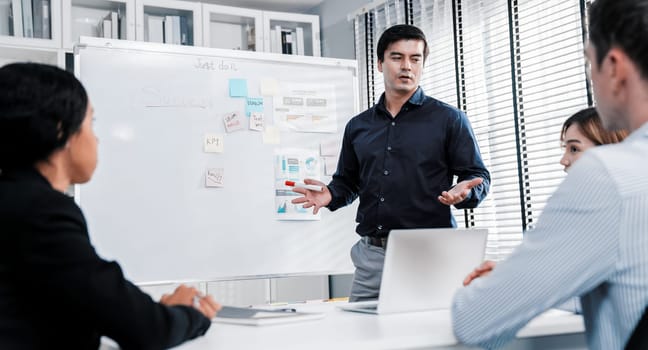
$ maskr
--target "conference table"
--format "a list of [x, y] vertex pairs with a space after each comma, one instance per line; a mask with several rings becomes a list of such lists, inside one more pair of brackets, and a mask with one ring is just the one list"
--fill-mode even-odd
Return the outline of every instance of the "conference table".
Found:
[[[177, 347], [182, 350], [231, 349], [262, 349], [266, 350], [315, 349], [339, 350], [344, 349], [445, 349], [466, 349], [471, 348], [458, 343], [452, 331], [450, 310], [444, 310], [383, 315], [365, 314], [340, 310], [338, 306], [343, 302], [318, 302], [285, 305], [298, 311], [325, 313], [322, 319], [272, 325], [255, 326], [213, 323], [209, 331], [204, 336]], [[505, 349], [586, 349], [582, 316], [568, 312], [552, 309], [535, 318], [517, 334], [517, 338]]]

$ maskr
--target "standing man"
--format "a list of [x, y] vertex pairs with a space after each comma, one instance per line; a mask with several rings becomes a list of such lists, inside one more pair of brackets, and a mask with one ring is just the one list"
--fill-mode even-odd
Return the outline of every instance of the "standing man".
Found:
[[597, 0], [591, 4], [589, 20], [589, 42], [584, 53], [591, 66], [591, 76], [598, 110], [604, 125], [609, 130], [627, 129], [632, 133], [621, 143], [596, 147], [589, 150], [571, 167], [567, 177], [549, 201], [533, 232], [525, 235], [523, 242], [509, 258], [495, 267], [491, 264], [478, 269], [466, 279], [471, 284], [456, 293], [453, 305], [453, 324], [456, 337], [462, 342], [487, 348], [496, 348], [511, 340], [526, 323], [542, 312], [564, 302], [573, 296], [580, 296], [589, 349], [623, 349], [648, 303], [648, 162], [648, 0]]
[[[488, 192], [490, 176], [483, 163], [470, 123], [464, 114], [455, 108], [425, 95], [419, 84], [425, 59], [429, 51], [424, 33], [416, 27], [408, 25], [395, 25], [384, 32], [378, 42], [377, 51], [378, 70], [383, 73], [385, 90], [377, 104], [351, 119], [346, 127], [337, 170], [328, 186], [318, 181], [306, 179], [304, 183], [324, 185], [324, 192], [294, 189], [305, 196], [292, 200], [294, 204], [303, 203], [305, 208], [313, 207], [315, 215], [323, 206], [332, 211], [352, 203], [359, 196], [360, 202], [356, 219], [358, 224], [356, 231], [362, 238], [352, 247], [351, 256], [356, 269], [354, 276], [350, 300], [357, 301], [378, 298], [388, 233], [393, 229], [457, 227], [449, 206], [454, 205], [458, 208], [475, 208]], [[458, 182], [453, 188], [452, 181], [456, 174]]]

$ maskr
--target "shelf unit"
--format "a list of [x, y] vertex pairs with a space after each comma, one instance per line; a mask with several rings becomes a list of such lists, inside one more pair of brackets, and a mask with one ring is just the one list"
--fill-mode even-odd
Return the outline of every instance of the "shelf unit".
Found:
[[[100, 36], [110, 27], [110, 37], [151, 42], [148, 20], [153, 16], [157, 38], [171, 37], [177, 40], [171, 43], [262, 52], [288, 53], [320, 56], [319, 16], [249, 9], [183, 0], [0, 0], [0, 65], [15, 61], [30, 61], [54, 64], [65, 69], [74, 44], [80, 36]], [[12, 21], [16, 11], [12, 10], [17, 3], [20, 10], [23, 4], [41, 4], [33, 5], [41, 9], [49, 8], [44, 14], [36, 14], [45, 26], [48, 18], [50, 38], [21, 37], [25, 30]], [[175, 32], [167, 32], [164, 23], [168, 21]], [[12, 35], [20, 29], [21, 35]], [[178, 36], [187, 40], [178, 42]]]
[[105, 18], [112, 22], [110, 15], [114, 13], [118, 18], [118, 39], [135, 40], [135, 0], [62, 0], [63, 43], [63, 48], [71, 50], [74, 44], [80, 36], [99, 36], [99, 30]]
[[[277, 31], [287, 31], [294, 33], [293, 44], [297, 41], [297, 48], [301, 42], [303, 37], [304, 49], [303, 54], [309, 56], [321, 56], [319, 16], [311, 15], [269, 11], [263, 11], [263, 28], [265, 28], [264, 39], [265, 52], [278, 52], [276, 44], [281, 38]], [[298, 31], [302, 32], [301, 36]]]
[[319, 17], [315, 15], [311, 15], [283, 12], [265, 11], [226, 6], [203, 4], [203, 30], [204, 46], [220, 48], [292, 54], [298, 54], [310, 56], [320, 56]]
[[254, 51], [264, 51], [263, 30], [263, 11], [257, 10], [209, 4], [203, 4], [202, 10], [203, 16], [203, 46], [216, 48], [231, 49]]
[[[189, 37], [187, 39], [188, 45], [202, 46], [202, 30], [201, 25], [202, 21], [201, 14], [202, 8], [201, 3], [175, 0], [136, 0], [136, 40], [145, 41], [156, 41], [150, 40], [153, 33], [149, 33], [149, 28], [158, 27], [159, 21], [164, 21], [169, 16], [177, 16], [185, 19]], [[154, 17], [155, 22], [151, 22]], [[156, 37], [160, 34], [156, 32]]]
[[20, 0], [4, 0], [0, 2], [0, 45], [48, 48], [61, 48], [61, 0], [49, 0], [48, 5], [48, 12], [43, 15], [45, 19], [49, 18], [50, 38], [23, 37], [24, 34], [16, 35], [12, 35], [15, 30], [21, 28], [11, 24], [13, 19], [13, 13], [11, 10], [13, 2], [20, 2]]
[[[155, 16], [166, 19], [170, 16], [184, 17], [186, 26], [190, 31], [189, 40], [186, 44], [220, 48], [272, 52], [270, 35], [276, 30], [290, 32], [292, 36], [291, 41], [302, 47], [300, 52], [293, 44], [294, 52], [307, 55], [320, 56], [319, 23], [319, 16], [293, 13], [266, 11], [202, 3], [198, 1], [160, 0], [0, 0], [0, 66], [13, 62], [26, 61], [51, 64], [73, 71], [72, 47], [80, 36], [101, 36], [99, 29], [106, 30], [106, 20], [110, 22], [111, 38], [146, 41], [148, 38], [146, 16]], [[40, 16], [43, 25], [49, 24], [49, 38], [24, 37], [24, 29], [12, 21], [14, 16], [22, 10], [22, 5], [28, 3], [42, 10], [40, 14], [32, 11], [32, 18]], [[21, 35], [13, 35], [17, 30], [21, 31]], [[118, 23], [113, 33], [113, 22]]]

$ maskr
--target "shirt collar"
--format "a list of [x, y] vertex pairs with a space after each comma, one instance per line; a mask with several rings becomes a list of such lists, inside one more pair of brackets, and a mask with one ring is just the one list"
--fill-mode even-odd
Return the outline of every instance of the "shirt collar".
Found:
[[628, 135], [624, 141], [628, 141], [628, 142], [633, 140], [642, 138], [648, 136], [648, 121], [641, 126], [641, 127], [637, 129], [633, 132]]
[[[406, 103], [407, 103], [419, 106], [423, 105], [423, 104], [425, 100], [425, 95], [421, 87], [419, 86], [415, 92]], [[385, 102], [385, 93], [383, 92], [377, 104], [378, 107], [384, 111], [386, 111]]]
[[411, 97], [408, 101], [408, 103], [420, 106], [421, 105], [422, 105], [425, 99], [425, 95], [421, 87], [419, 86], [416, 91]]

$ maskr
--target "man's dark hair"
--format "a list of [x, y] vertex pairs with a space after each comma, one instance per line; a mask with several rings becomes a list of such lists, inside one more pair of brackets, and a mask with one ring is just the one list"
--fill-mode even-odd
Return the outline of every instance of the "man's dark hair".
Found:
[[429, 52], [428, 45], [424, 33], [417, 27], [410, 25], [398, 24], [400, 25], [395, 25], [385, 30], [378, 41], [377, 50], [377, 57], [379, 61], [384, 62], [384, 54], [388, 46], [393, 43], [403, 39], [411, 39], [424, 41], [424, 62], [427, 57]]
[[611, 48], [616, 46], [623, 50], [638, 67], [643, 78], [648, 80], [648, 0], [596, 0], [591, 6], [589, 13], [589, 38], [596, 55], [596, 60], [599, 66]]
[[0, 68], [0, 170], [33, 167], [37, 161], [46, 160], [53, 152], [66, 144], [70, 136], [79, 130], [85, 116], [88, 104], [87, 94], [81, 83], [71, 74], [54, 66], [32, 63], [13, 63]]

